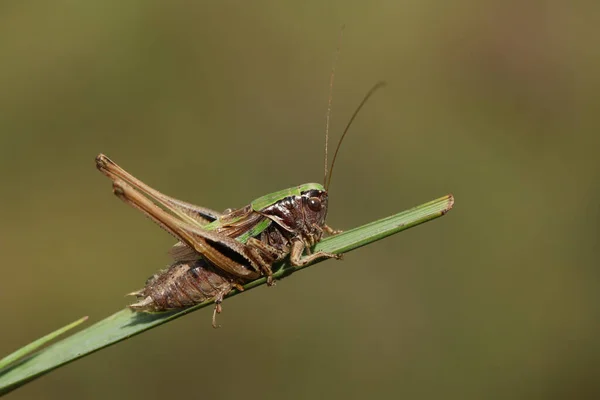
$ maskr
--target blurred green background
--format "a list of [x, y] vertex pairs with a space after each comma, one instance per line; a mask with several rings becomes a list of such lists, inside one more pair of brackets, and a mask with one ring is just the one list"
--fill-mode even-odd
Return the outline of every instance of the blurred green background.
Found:
[[70, 364], [10, 394], [13, 399], [196, 398], [294, 399], [317, 398], [499, 399], [599, 398], [599, 299], [600, 107], [600, 3], [551, 1], [300, 1], [296, 2], [90, 1], [57, 1], [3, 1], [0, 5], [0, 257], [1, 356], [85, 314], [96, 322], [128, 304], [124, 294], [142, 286], [146, 278], [169, 262], [167, 250], [174, 240], [112, 195], [110, 182], [95, 169], [94, 156], [102, 151], [134, 174], [166, 194], [219, 210], [240, 206], [267, 192], [322, 178], [323, 137], [330, 68], [341, 24], [347, 24], [336, 77], [331, 141], [335, 142], [362, 96], [379, 79], [390, 83], [361, 112], [341, 152], [330, 193], [329, 224], [344, 230], [453, 192], [456, 208], [445, 217], [348, 254], [343, 262], [326, 262], [268, 288], [264, 287], [225, 302], [220, 331], [211, 329], [208, 308]]

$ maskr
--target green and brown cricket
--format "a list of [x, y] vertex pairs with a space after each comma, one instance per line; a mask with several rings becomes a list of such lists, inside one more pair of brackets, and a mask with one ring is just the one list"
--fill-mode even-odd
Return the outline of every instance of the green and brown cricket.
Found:
[[[325, 223], [328, 207], [328, 189], [338, 150], [349, 128], [359, 111], [373, 93], [385, 84], [381, 81], [369, 91], [352, 116], [338, 143], [328, 175], [327, 166], [328, 122], [326, 127], [325, 156], [325, 176], [323, 184], [309, 183], [265, 195], [238, 209], [228, 209], [222, 213], [170, 197], [150, 187], [124, 170], [102, 153], [96, 157], [96, 167], [113, 181], [113, 193], [126, 203], [139, 210], [178, 240], [170, 252], [174, 260], [173, 264], [149, 278], [144, 288], [129, 294], [138, 297], [138, 302], [128, 305], [132, 310], [143, 312], [159, 312], [185, 308], [209, 300], [214, 300], [213, 326], [217, 326], [215, 320], [216, 314], [221, 312], [221, 304], [225, 296], [234, 289], [243, 290], [243, 285], [262, 276], [266, 276], [268, 285], [273, 285], [272, 265], [287, 258], [291, 266], [299, 267], [320, 259], [332, 258], [339, 259], [343, 255], [311, 250], [322, 238], [325, 233], [332, 235], [342, 232], [333, 229]], [[327, 117], [329, 121], [330, 106]]]

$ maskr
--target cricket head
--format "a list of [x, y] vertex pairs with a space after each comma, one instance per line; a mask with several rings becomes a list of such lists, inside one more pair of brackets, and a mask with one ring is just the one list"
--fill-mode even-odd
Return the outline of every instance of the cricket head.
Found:
[[309, 183], [297, 187], [294, 194], [289, 195], [261, 210], [261, 213], [271, 219], [291, 236], [299, 237], [302, 241], [311, 246], [315, 245], [322, 238], [328, 206], [328, 193], [321, 184], [315, 183]]
[[304, 215], [305, 229], [300, 231], [303, 240], [313, 246], [320, 241], [322, 236], [328, 209], [328, 192], [319, 184], [311, 184], [317, 187], [310, 188], [301, 192], [300, 198], [302, 210]]

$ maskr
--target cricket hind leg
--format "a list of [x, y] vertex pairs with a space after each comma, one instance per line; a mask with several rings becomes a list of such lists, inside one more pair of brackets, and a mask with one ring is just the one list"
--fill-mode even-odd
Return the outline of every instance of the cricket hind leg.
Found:
[[185, 220], [187, 217], [202, 225], [212, 222], [220, 217], [221, 213], [208, 208], [195, 205], [166, 195], [151, 187], [135, 177], [122, 168], [104, 154], [99, 154], [96, 158], [96, 166], [101, 172], [114, 182], [123, 181], [153, 201], [170, 210], [181, 218]]
[[222, 311], [222, 307], [221, 305], [223, 300], [222, 298], [220, 299], [216, 299], [215, 302], [215, 306], [213, 311], [212, 320], [212, 327], [216, 329], [220, 328], [221, 326], [216, 323], [216, 315], [221, 313]]
[[[219, 315], [222, 311], [222, 304], [225, 296], [230, 292], [232, 288], [228, 288], [224, 290], [221, 290], [214, 298], [215, 308], [214, 306], [212, 317], [212, 327], [216, 329], [220, 328], [222, 326], [218, 324], [217, 325], [216, 318], [218, 313]], [[238, 285], [233, 285], [239, 290]]]

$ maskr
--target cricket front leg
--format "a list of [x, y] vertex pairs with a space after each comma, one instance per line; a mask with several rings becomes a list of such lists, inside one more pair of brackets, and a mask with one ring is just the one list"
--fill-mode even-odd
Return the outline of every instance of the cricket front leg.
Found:
[[305, 243], [298, 239], [293, 244], [291, 249], [290, 258], [290, 262], [292, 266], [297, 267], [302, 267], [319, 259], [326, 258], [330, 258], [341, 259], [343, 254], [336, 254], [320, 251], [307, 255], [303, 256], [303, 253], [306, 247]]
[[343, 230], [339, 229], [334, 229], [328, 225], [323, 225], [323, 230], [329, 235], [333, 236], [341, 233], [344, 232]]

